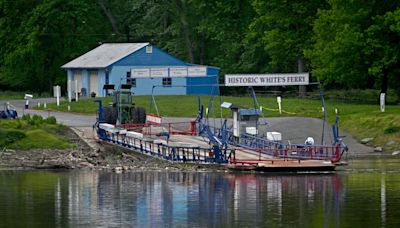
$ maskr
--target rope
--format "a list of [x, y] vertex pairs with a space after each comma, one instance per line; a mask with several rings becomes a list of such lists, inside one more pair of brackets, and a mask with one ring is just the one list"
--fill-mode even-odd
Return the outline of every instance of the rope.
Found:
[[[265, 110], [271, 111], [275, 111], [279, 112], [279, 109], [277, 109], [265, 108], [261, 106], [262, 109]], [[287, 112], [289, 111], [282, 110], [282, 113], [284, 113], [292, 115], [296, 115], [296, 113], [292, 112]]]

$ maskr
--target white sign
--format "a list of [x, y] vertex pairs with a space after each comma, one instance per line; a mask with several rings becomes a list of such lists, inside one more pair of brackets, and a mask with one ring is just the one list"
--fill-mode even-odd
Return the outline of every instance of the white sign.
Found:
[[150, 73], [151, 77], [168, 77], [168, 68], [150, 68]]
[[225, 86], [279, 86], [300, 85], [309, 85], [309, 73], [289, 73], [287, 74], [229, 74], [225, 75]]
[[381, 93], [380, 96], [380, 106], [381, 112], [385, 112], [385, 93]]
[[153, 114], [147, 114], [146, 117], [146, 121], [150, 123], [159, 124], [161, 124], [162, 118], [161, 116], [151, 115]]
[[205, 67], [188, 67], [188, 74], [189, 78], [191, 75], [192, 77], [199, 76], [206, 76], [207, 74], [207, 68]]
[[135, 68], [131, 70], [131, 77], [134, 78], [150, 77], [150, 69], [148, 68]]
[[53, 86], [53, 95], [54, 97], [61, 96], [61, 87], [57, 85], [58, 86]]
[[188, 71], [186, 67], [176, 67], [168, 69], [170, 70], [170, 76], [173, 77], [187, 77], [188, 75]]

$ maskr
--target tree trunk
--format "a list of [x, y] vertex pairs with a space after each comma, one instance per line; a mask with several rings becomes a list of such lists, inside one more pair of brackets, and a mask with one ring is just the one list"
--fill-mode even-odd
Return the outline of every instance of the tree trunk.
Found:
[[[304, 59], [300, 56], [299, 55], [297, 62], [298, 69], [298, 73], [300, 73], [304, 72]], [[304, 85], [300, 85], [299, 88], [299, 95], [300, 97], [304, 97], [306, 94], [306, 86]]]
[[200, 64], [203, 65], [205, 64], [206, 60], [206, 52], [205, 37], [204, 33], [199, 34], [201, 35], [200, 48]]
[[383, 93], [387, 94], [388, 84], [388, 70], [384, 70], [383, 73], [382, 77], [381, 78], [381, 93]]
[[119, 35], [121, 34], [119, 30], [117, 21], [114, 15], [113, 14], [109, 3], [108, 0], [98, 0], [98, 3], [109, 20], [113, 29], [114, 33]]
[[185, 42], [186, 47], [189, 60], [190, 63], [194, 63], [194, 55], [191, 37], [190, 35], [191, 33], [189, 25], [187, 18], [187, 10], [185, 2], [181, 0], [175, 0], [181, 24]]
[[[383, 74], [381, 78], [381, 89], [380, 93], [382, 94], [383, 92], [385, 95], [385, 102], [386, 104], [387, 97], [388, 93], [387, 95], [388, 83], [388, 74], [390, 70], [389, 69], [385, 69], [384, 71], [383, 69]], [[380, 103], [380, 100], [379, 101]]]

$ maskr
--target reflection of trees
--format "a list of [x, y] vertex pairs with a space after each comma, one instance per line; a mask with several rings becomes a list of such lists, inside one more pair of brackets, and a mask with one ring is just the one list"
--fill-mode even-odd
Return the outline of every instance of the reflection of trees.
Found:
[[[62, 212], [57, 214], [57, 208], [55, 203], [57, 195], [55, 193], [61, 188], [65, 188], [64, 182], [65, 178], [62, 173], [44, 172], [37, 172], [27, 171], [23, 172], [15, 171], [0, 171], [0, 227], [55, 227], [56, 225], [65, 226], [65, 219], [58, 218], [63, 214]], [[56, 187], [61, 184], [63, 186]], [[63, 204], [59, 207], [62, 208]]]
[[51, 172], [14, 172], [0, 171], [0, 226], [13, 227], [57, 226], [66, 227], [88, 226], [181, 227], [251, 227], [255, 226], [268, 227], [342, 227], [362, 224], [368, 227], [395, 226], [398, 221], [398, 210], [400, 206], [398, 196], [400, 178], [398, 174], [363, 173], [353, 174], [303, 174], [284, 175], [171, 172], [134, 172], [118, 174], [114, 173], [89, 171], [55, 173]]

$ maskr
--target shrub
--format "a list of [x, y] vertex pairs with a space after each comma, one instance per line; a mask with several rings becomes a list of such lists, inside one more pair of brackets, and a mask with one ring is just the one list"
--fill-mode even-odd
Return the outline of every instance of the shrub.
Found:
[[31, 118], [30, 114], [24, 114], [21, 118], [22, 120], [29, 121]]
[[45, 123], [53, 125], [57, 123], [57, 121], [55, 117], [53, 116], [51, 116], [45, 119]]
[[22, 132], [17, 130], [6, 130], [0, 129], [0, 147], [4, 147], [8, 145], [18, 141], [26, 137], [25, 133]]
[[384, 134], [391, 134], [395, 133], [400, 132], [400, 127], [396, 126], [392, 126], [390, 127], [389, 127], [384, 130]]
[[33, 126], [37, 126], [41, 125], [44, 121], [43, 122], [43, 117], [38, 115], [33, 115], [29, 122], [29, 124]]

